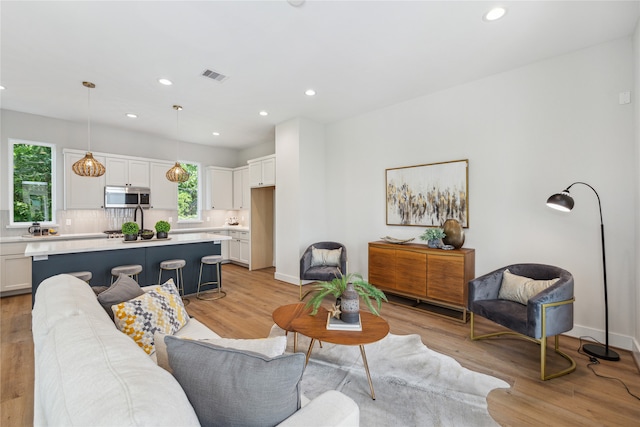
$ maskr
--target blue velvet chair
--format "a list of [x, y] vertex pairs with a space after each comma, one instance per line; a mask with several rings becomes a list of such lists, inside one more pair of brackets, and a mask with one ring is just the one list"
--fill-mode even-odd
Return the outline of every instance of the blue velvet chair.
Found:
[[[470, 281], [468, 285], [468, 307], [470, 314], [471, 339], [476, 340], [510, 334], [540, 344], [540, 376], [543, 381], [573, 372], [576, 368], [576, 363], [570, 356], [559, 350], [559, 335], [572, 329], [573, 325], [574, 280], [572, 275], [567, 271], [554, 266], [539, 264], [513, 264], [499, 269]], [[516, 302], [498, 298], [503, 276], [503, 272], [507, 269], [513, 274], [537, 280], [548, 280], [559, 278], [556, 283], [528, 299], [526, 305]], [[562, 371], [547, 375], [546, 370], [547, 337], [555, 337], [555, 352], [570, 362], [570, 366]], [[479, 315], [510, 330], [502, 331], [476, 336], [474, 329], [474, 315]]]
[[[304, 299], [302, 291], [303, 281], [330, 281], [347, 273], [347, 252], [346, 248], [343, 244], [329, 241], [314, 243], [307, 248], [300, 259], [300, 300]], [[339, 265], [313, 265], [312, 260], [312, 250], [313, 246], [317, 249], [324, 249], [333, 250], [343, 248], [340, 256]]]

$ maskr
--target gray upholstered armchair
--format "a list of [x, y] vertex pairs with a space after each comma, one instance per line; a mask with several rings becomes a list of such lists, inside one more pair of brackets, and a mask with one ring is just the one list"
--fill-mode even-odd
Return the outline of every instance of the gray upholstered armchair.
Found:
[[[330, 281], [335, 278], [347, 273], [347, 253], [345, 245], [335, 242], [327, 241], [311, 244], [305, 251], [300, 259], [300, 300], [303, 299], [302, 289], [303, 281]], [[326, 252], [328, 251], [337, 251], [335, 252]], [[325, 255], [324, 259], [321, 257]]]
[[[540, 344], [541, 379], [546, 380], [573, 372], [576, 367], [575, 361], [568, 355], [559, 350], [558, 335], [571, 330], [573, 326], [574, 278], [568, 271], [553, 266], [538, 264], [514, 264], [494, 271], [469, 282], [468, 307], [470, 313], [471, 339], [476, 340], [508, 334], [515, 335]], [[550, 281], [557, 278], [557, 281], [545, 289], [529, 297], [525, 294], [520, 299], [527, 304], [507, 299], [506, 289], [501, 290], [504, 276], [510, 280], [517, 274], [515, 281], [529, 278], [538, 281]], [[555, 351], [572, 364], [562, 371], [546, 375], [546, 359], [547, 337], [555, 336]], [[511, 330], [512, 331], [502, 331], [476, 336], [474, 330], [474, 315], [479, 315]], [[527, 286], [537, 284], [528, 281]], [[508, 269], [512, 276], [504, 272]], [[513, 282], [510, 284], [514, 290]]]

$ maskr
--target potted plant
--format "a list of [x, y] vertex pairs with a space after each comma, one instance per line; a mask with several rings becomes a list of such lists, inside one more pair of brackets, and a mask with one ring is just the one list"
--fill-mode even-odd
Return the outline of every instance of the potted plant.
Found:
[[[364, 280], [360, 274], [354, 273], [345, 275], [341, 275], [330, 281], [321, 282], [313, 286], [311, 299], [306, 303], [305, 307], [312, 307], [311, 315], [317, 314], [319, 308], [325, 297], [332, 295], [337, 299], [341, 298], [344, 294], [352, 289], [362, 298], [369, 309], [374, 315], [378, 315], [383, 301], [388, 301], [384, 293], [373, 285]], [[337, 301], [336, 306], [341, 305]], [[375, 300], [375, 305], [371, 302]]]
[[124, 236], [125, 241], [133, 241], [137, 240], [138, 236], [139, 228], [138, 224], [134, 222], [125, 222], [122, 226], [122, 232]]
[[148, 240], [153, 238], [154, 234], [153, 230], [145, 229], [144, 229], [140, 231], [140, 237], [145, 240]]
[[159, 239], [167, 238], [168, 234], [170, 230], [170, 225], [167, 221], [161, 220], [156, 222], [155, 227], [156, 233], [156, 237]]
[[427, 246], [433, 248], [439, 248], [443, 246], [442, 240], [446, 235], [443, 229], [438, 227], [431, 228], [427, 228], [424, 233], [420, 236], [420, 240], [427, 241]]

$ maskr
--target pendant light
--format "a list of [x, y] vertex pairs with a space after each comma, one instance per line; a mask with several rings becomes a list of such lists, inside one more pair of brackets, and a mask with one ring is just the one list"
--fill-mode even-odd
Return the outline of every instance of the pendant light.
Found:
[[[175, 165], [170, 169], [166, 172], [166, 177], [169, 181], [178, 183], [185, 182], [190, 178], [189, 173], [181, 166], [179, 161], [176, 161]], [[177, 110], [176, 111], [176, 116], [177, 140], [176, 144], [177, 148], [176, 153], [178, 158], [179, 138], [179, 111], [182, 110], [182, 107], [178, 105], [173, 105], [173, 109]]]
[[81, 159], [73, 164], [72, 168], [75, 174], [85, 177], [97, 177], [102, 176], [105, 172], [105, 166], [94, 158], [91, 152], [91, 129], [90, 124], [91, 120], [90, 99], [90, 95], [91, 89], [95, 88], [95, 84], [86, 81], [82, 83], [88, 90], [88, 150], [85, 156]]

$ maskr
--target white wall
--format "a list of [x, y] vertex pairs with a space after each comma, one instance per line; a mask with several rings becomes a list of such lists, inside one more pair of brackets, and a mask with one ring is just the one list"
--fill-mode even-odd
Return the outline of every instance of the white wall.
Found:
[[[636, 26], [634, 37], [634, 53], [635, 63], [634, 69], [635, 83], [634, 112], [635, 127], [636, 173], [635, 179], [636, 185], [636, 201], [635, 205], [636, 209], [636, 213], [640, 213], [640, 19]], [[637, 261], [640, 256], [640, 225], [637, 219], [636, 224], [635, 242], [636, 256], [636, 278], [635, 282], [636, 308], [640, 307], [640, 262]], [[634, 349], [634, 354], [638, 366], [640, 366], [640, 315], [636, 309], [633, 313], [635, 318]]]
[[325, 193], [325, 173], [324, 126], [304, 118], [295, 118], [276, 126], [276, 181], [276, 271], [275, 278], [295, 284], [299, 283], [299, 256], [311, 243], [332, 239], [327, 234], [326, 211], [336, 208], [330, 195]]
[[238, 152], [237, 167], [246, 166], [248, 160], [254, 159], [270, 155], [275, 153], [275, 141], [276, 140], [256, 145], [256, 146], [241, 150]]
[[299, 148], [300, 119], [293, 119], [276, 126], [276, 133], [276, 220], [275, 259], [276, 269], [275, 278], [292, 283], [298, 283], [300, 232], [300, 224], [302, 219], [299, 213], [300, 193], [300, 177]]
[[[67, 148], [87, 150], [87, 124], [67, 121], [7, 110], [0, 110], [0, 190], [0, 210], [8, 210], [8, 186], [7, 182], [8, 154], [7, 150], [9, 138], [56, 144], [58, 159], [58, 209], [62, 209], [63, 161], [62, 149]], [[176, 160], [177, 145], [175, 140], [166, 139], [153, 135], [104, 126], [92, 123], [91, 128], [91, 151], [142, 157], [164, 160]], [[198, 162], [205, 166], [213, 166], [233, 167], [238, 166], [238, 150], [217, 148], [196, 144], [180, 143], [179, 150], [180, 160]]]
[[464, 159], [469, 159], [469, 195], [470, 217], [465, 246], [476, 249], [476, 276], [506, 265], [521, 262], [547, 263], [562, 267], [573, 273], [576, 282], [575, 327], [572, 334], [604, 339], [604, 312], [598, 206], [594, 193], [585, 186], [574, 186], [571, 190], [577, 204], [571, 213], [563, 214], [545, 207], [545, 199], [576, 181], [584, 181], [595, 187], [600, 194], [605, 225], [610, 316], [610, 344], [629, 349], [636, 326], [633, 319], [638, 307], [636, 283], [638, 255], [635, 230], [638, 225], [638, 164], [634, 136], [634, 104], [618, 105], [618, 93], [632, 90], [634, 85], [632, 39], [626, 38], [543, 61], [454, 88], [375, 111], [327, 126], [326, 165], [327, 195], [341, 209], [328, 209], [328, 235], [336, 236], [347, 245], [351, 272], [367, 273], [367, 243], [385, 235], [402, 238], [418, 236], [425, 229], [417, 227], [391, 227], [385, 225], [385, 168]]

